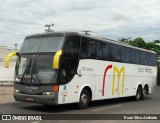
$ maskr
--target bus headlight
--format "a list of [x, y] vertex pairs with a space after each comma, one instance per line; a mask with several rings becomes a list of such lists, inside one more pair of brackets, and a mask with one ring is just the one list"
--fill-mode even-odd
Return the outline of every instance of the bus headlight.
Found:
[[14, 92], [18, 93], [22, 92], [20, 90], [16, 89], [14, 89]]
[[44, 92], [43, 95], [54, 95], [54, 92]]

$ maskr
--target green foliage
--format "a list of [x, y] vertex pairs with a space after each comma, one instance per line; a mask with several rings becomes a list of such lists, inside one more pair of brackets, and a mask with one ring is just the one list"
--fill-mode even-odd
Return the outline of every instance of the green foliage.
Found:
[[160, 54], [160, 46], [158, 45], [154, 42], [148, 42], [146, 46], [146, 49], [155, 51], [157, 54]]
[[159, 56], [160, 54], [160, 46], [156, 43], [160, 43], [160, 40], [155, 40], [152, 42], [145, 42], [143, 38], [139, 37], [133, 40], [130, 39], [130, 40], [123, 38], [119, 39], [119, 41], [127, 43], [130, 45], [137, 47], [142, 48], [149, 50], [155, 51]]
[[135, 39], [134, 39], [132, 43], [132, 46], [140, 47], [141, 48], [145, 48], [146, 46], [146, 42], [142, 39], [144, 38], [139, 37]]
[[156, 43], [160, 43], [160, 40], [155, 40], [152, 42]]
[[130, 39], [131, 38], [118, 38], [118, 40], [125, 43], [129, 43]]

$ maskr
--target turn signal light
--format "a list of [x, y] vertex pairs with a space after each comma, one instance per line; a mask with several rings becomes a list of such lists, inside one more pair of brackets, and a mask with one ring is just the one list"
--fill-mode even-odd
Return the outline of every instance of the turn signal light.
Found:
[[59, 90], [59, 86], [58, 85], [54, 85], [53, 87], [53, 91], [56, 92], [60, 91]]

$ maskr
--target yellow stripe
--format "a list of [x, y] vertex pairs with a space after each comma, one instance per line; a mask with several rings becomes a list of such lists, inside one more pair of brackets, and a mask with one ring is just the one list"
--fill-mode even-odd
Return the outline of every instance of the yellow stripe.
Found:
[[124, 74], [125, 70], [124, 68], [123, 74], [122, 87], [122, 94], [124, 94]]
[[[116, 66], [114, 66], [114, 70], [113, 70], [113, 79], [112, 79], [112, 95], [114, 95], [114, 84], [115, 84], [115, 72], [117, 72], [118, 76], [117, 94], [119, 94], [119, 90], [120, 90], [120, 75], [121, 75], [121, 73], [122, 73], [122, 77], [123, 77], [123, 79], [122, 79], [122, 94], [124, 93], [124, 71], [125, 71], [125, 67], [122, 67], [120, 70], [120, 72]], [[122, 73], [123, 72], [123, 73]]]
[[114, 95], [114, 87], [115, 75], [115, 70], [113, 70], [113, 74], [112, 81], [112, 95]]

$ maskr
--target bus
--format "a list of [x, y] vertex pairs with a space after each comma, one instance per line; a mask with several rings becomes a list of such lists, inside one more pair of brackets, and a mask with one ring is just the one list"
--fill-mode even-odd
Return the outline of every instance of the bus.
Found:
[[46, 105], [55, 105], [71, 103], [77, 103], [79, 108], [87, 108], [91, 101], [109, 99], [125, 97], [129, 97], [131, 96], [135, 98], [135, 100], [142, 100], [146, 99], [147, 95], [152, 93], [155, 91], [157, 76], [157, 56], [155, 52], [131, 46], [127, 44], [112, 40], [96, 36], [89, 35], [76, 32], [48, 32], [50, 33], [45, 33], [30, 35], [25, 38], [23, 43], [19, 52], [13, 52], [9, 54], [6, 58], [5, 64], [7, 69], [9, 66], [9, 62], [12, 56], [17, 56], [17, 59], [15, 69], [14, 94], [15, 101], [21, 101], [25, 102], [38, 103]]

